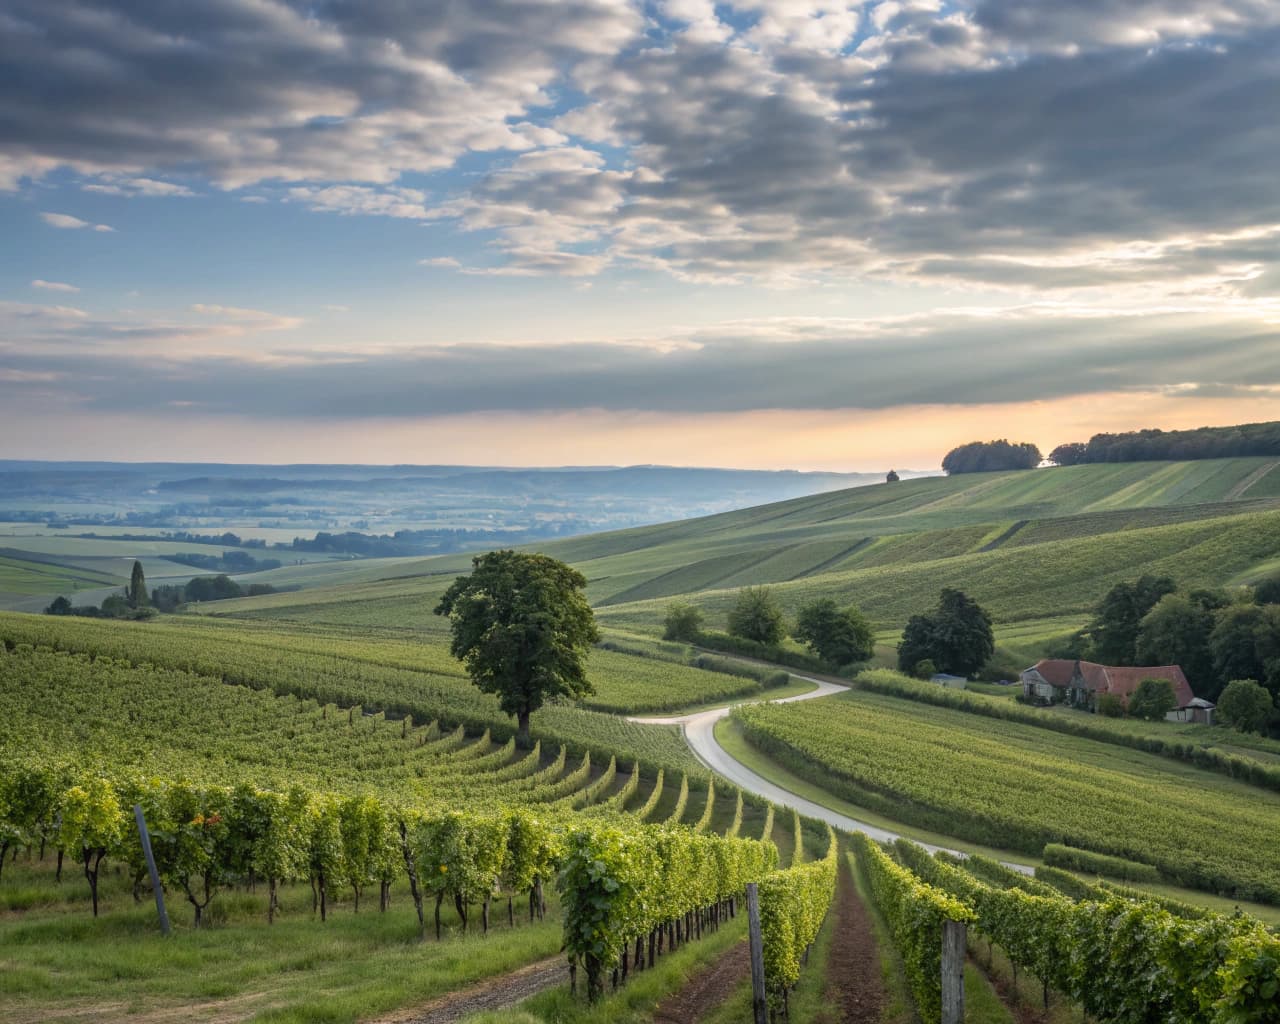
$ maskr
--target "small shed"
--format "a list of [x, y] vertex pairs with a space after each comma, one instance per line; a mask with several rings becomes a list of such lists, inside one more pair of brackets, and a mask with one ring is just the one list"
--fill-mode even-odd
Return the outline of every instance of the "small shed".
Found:
[[965, 689], [967, 681], [966, 677], [943, 673], [936, 673], [931, 677], [930, 681], [949, 688]]
[[1198, 724], [1213, 725], [1216, 705], [1202, 698], [1197, 697], [1177, 709], [1166, 714], [1166, 720], [1180, 722], [1193, 722]]

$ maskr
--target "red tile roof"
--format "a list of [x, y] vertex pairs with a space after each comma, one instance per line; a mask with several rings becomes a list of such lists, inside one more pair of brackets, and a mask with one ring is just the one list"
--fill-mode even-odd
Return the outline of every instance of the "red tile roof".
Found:
[[1096, 663], [1066, 659], [1043, 659], [1032, 666], [1051, 686], [1066, 687], [1071, 685], [1078, 665], [1085, 688], [1093, 692], [1107, 692], [1127, 700], [1142, 680], [1149, 678], [1168, 680], [1172, 684], [1178, 707], [1185, 707], [1195, 698], [1190, 686], [1179, 665], [1126, 667], [1104, 666]]

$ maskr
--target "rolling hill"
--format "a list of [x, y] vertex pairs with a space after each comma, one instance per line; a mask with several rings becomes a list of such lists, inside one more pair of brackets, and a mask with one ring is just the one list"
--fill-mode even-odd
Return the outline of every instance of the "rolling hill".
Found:
[[[789, 610], [813, 596], [829, 596], [859, 604], [881, 631], [893, 629], [934, 601], [941, 586], [960, 586], [986, 606], [1000, 623], [1081, 617], [1114, 582], [1157, 571], [1192, 585], [1242, 583], [1280, 569], [1280, 459], [1238, 459], [1097, 465], [913, 480], [855, 488], [670, 524], [586, 536], [537, 546], [575, 565], [589, 578], [589, 596], [606, 627], [656, 633], [666, 604], [676, 597], [701, 605], [716, 626], [741, 586], [769, 584]], [[285, 568], [301, 591], [206, 606], [213, 614], [399, 627], [434, 632], [440, 628], [430, 610], [453, 576], [466, 570], [471, 556], [457, 555], [376, 565], [309, 566], [304, 580]]]

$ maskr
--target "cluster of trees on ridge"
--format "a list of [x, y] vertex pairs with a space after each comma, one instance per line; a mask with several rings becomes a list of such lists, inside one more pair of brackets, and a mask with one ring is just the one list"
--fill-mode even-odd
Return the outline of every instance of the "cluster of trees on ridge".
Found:
[[[1204, 427], [1190, 430], [1166, 431], [1156, 428], [1120, 433], [1098, 433], [1087, 442], [1070, 442], [1059, 445], [1050, 452], [1047, 461], [1057, 466], [1144, 461], [1176, 461], [1254, 456], [1280, 456], [1280, 421], [1223, 427]], [[942, 468], [948, 474], [1020, 470], [1036, 468], [1043, 461], [1040, 451], [1035, 444], [1000, 439], [986, 442], [971, 442], [952, 449], [943, 459]]]
[[243, 587], [225, 575], [195, 577], [184, 585], [164, 585], [156, 587], [148, 594], [143, 568], [140, 562], [135, 560], [129, 585], [119, 594], [110, 595], [99, 605], [74, 605], [66, 596], [59, 596], [43, 610], [50, 615], [141, 620], [152, 617], [159, 612], [174, 612], [183, 604], [276, 593], [274, 586], [256, 583]]
[[1150, 429], [1121, 433], [1098, 433], [1085, 443], [1074, 442], [1060, 445], [1050, 453], [1049, 460], [1060, 466], [1094, 463], [1170, 460], [1189, 460], [1254, 456], [1280, 456], [1280, 421], [1171, 431]]
[[[873, 655], [874, 637], [870, 624], [855, 606], [840, 607], [832, 598], [820, 598], [803, 605], [798, 611], [795, 623], [789, 624], [771, 588], [761, 586], [743, 588], [728, 616], [728, 632], [723, 634], [705, 630], [703, 610], [684, 601], [668, 604], [664, 621], [664, 639], [698, 644], [736, 653], [763, 657], [798, 667], [822, 669], [839, 669], [867, 661]], [[789, 635], [808, 647], [817, 661], [808, 664], [802, 657], [790, 656], [778, 646]]]
[[1280, 695], [1280, 576], [1264, 579], [1250, 588], [1202, 588], [1180, 591], [1172, 577], [1145, 575], [1135, 581], [1115, 584], [1100, 601], [1089, 624], [1052, 655], [1056, 657], [1079, 658], [1110, 665], [1180, 665], [1195, 694], [1218, 704], [1218, 718], [1243, 731], [1263, 732], [1280, 728], [1277, 700]]

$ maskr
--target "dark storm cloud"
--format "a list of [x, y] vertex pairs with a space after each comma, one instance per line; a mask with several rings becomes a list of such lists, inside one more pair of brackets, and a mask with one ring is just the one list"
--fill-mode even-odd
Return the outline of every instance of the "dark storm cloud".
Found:
[[[992, 310], [983, 316], [947, 314], [875, 321], [784, 320], [734, 324], [655, 344], [473, 345], [383, 352], [286, 353], [264, 359], [227, 355], [178, 359], [135, 352], [132, 345], [88, 344], [108, 326], [61, 312], [12, 311], [9, 323], [41, 343], [0, 347], [0, 399], [18, 401], [40, 380], [40, 402], [92, 411], [132, 411], [138, 394], [164, 394], [166, 401], [213, 414], [271, 417], [365, 418], [434, 416], [492, 411], [535, 412], [593, 409], [681, 413], [736, 412], [760, 409], [882, 409], [905, 404], [1002, 403], [1111, 391], [1194, 393], [1191, 389], [1280, 387], [1280, 330], [1215, 316], [1163, 313], [1108, 318], [1043, 308]], [[128, 340], [209, 339], [188, 325], [134, 325]]]

